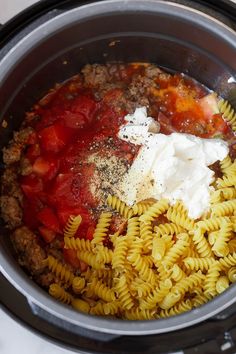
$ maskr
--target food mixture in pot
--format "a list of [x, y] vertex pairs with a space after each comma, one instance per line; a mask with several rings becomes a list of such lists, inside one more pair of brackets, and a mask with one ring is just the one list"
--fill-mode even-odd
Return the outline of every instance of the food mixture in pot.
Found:
[[19, 261], [33, 279], [54, 297], [80, 311], [95, 315], [108, 316], [132, 320], [153, 319], [172, 316], [202, 305], [228, 288], [236, 279], [236, 135], [236, 115], [230, 104], [192, 79], [182, 74], [170, 74], [150, 63], [137, 63], [122, 64], [86, 65], [79, 74], [62, 84], [58, 84], [27, 113], [21, 128], [3, 151], [4, 170], [2, 174], [1, 215], [6, 225], [11, 231], [11, 239]]

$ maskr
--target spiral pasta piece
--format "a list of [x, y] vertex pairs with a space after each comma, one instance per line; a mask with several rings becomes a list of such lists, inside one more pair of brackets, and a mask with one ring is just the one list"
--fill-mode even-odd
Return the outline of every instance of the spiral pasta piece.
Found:
[[155, 283], [155, 279], [156, 279], [154, 271], [150, 268], [149, 269], [149, 264], [146, 262], [145, 261], [142, 256], [138, 253], [132, 252], [128, 257], [128, 259], [134, 267], [139, 273], [141, 278], [144, 280], [153, 284]]
[[67, 236], [64, 238], [65, 248], [70, 249], [72, 249], [82, 251], [87, 251], [92, 252], [92, 245], [90, 240], [80, 239], [81, 238], [67, 237]]
[[149, 207], [154, 204], [154, 201], [147, 201], [149, 200], [141, 202], [140, 202], [136, 204], [132, 207], [134, 214], [135, 215], [141, 215], [146, 212]]
[[149, 310], [140, 310], [139, 308], [135, 308], [130, 310], [125, 311], [124, 315], [125, 319], [130, 320], [146, 320], [155, 319], [156, 317], [155, 312], [157, 311]]
[[74, 275], [70, 270], [55, 258], [53, 256], [49, 255], [46, 260], [47, 264], [47, 267], [61, 280], [70, 285], [71, 285], [75, 276]]
[[108, 206], [109, 206], [115, 210], [122, 216], [123, 216], [127, 219], [128, 219], [133, 216], [134, 213], [132, 209], [126, 205], [123, 201], [121, 201], [118, 197], [109, 195], [107, 199], [107, 202]]
[[155, 231], [157, 237], [160, 237], [164, 235], [172, 235], [176, 234], [176, 235], [180, 233], [184, 232], [184, 230], [181, 226], [177, 225], [174, 223], [164, 223], [166, 224], [161, 224], [157, 226], [154, 227], [154, 231]]
[[202, 285], [205, 278], [205, 274], [204, 276], [201, 271], [198, 271], [198, 272], [190, 274], [189, 276], [183, 278], [177, 283], [175, 285], [170, 292], [180, 294], [182, 298], [184, 296], [186, 292], [190, 292], [192, 290], [201, 286]]
[[171, 270], [171, 277], [175, 282], [179, 282], [179, 281], [187, 276], [185, 272], [176, 264], [174, 264]]
[[116, 286], [115, 287], [115, 291], [118, 297], [118, 300], [121, 304], [123, 309], [126, 310], [130, 310], [133, 306], [134, 308], [134, 302], [129, 290], [127, 280], [125, 274], [123, 274], [117, 280]]
[[220, 164], [221, 170], [224, 174], [225, 172], [232, 164], [232, 163], [231, 159], [229, 155], [227, 155], [221, 162], [220, 160]]
[[187, 269], [189, 269], [193, 271], [201, 270], [202, 272], [206, 271], [215, 263], [215, 259], [214, 257], [196, 258], [190, 257], [186, 257], [183, 261]]
[[104, 240], [105, 240], [108, 235], [108, 229], [109, 229], [112, 217], [112, 214], [108, 212], [102, 212], [100, 216], [94, 232], [92, 241], [91, 242], [92, 246], [98, 245], [102, 245]]
[[225, 216], [227, 217], [211, 217], [210, 219], [206, 220], [202, 220], [197, 222], [196, 224], [196, 228], [200, 228], [203, 233], [206, 232], [214, 231], [219, 230], [223, 222], [224, 222], [230, 221], [229, 217]]
[[157, 217], [165, 212], [168, 208], [169, 204], [167, 200], [165, 199], [163, 199], [159, 201], [150, 206], [145, 212], [145, 213], [140, 216], [140, 221], [144, 222], [145, 223], [149, 223], [155, 219]]
[[74, 293], [76, 294], [80, 294], [81, 292], [85, 287], [86, 282], [84, 278], [82, 277], [77, 276], [75, 277], [74, 278], [72, 284], [72, 288]]
[[223, 257], [228, 255], [229, 251], [228, 242], [232, 236], [232, 226], [233, 226], [231, 222], [226, 222], [222, 223], [222, 226], [218, 233], [218, 236], [212, 248], [213, 251], [217, 257]]
[[217, 281], [216, 284], [216, 292], [219, 294], [226, 290], [229, 286], [229, 281], [228, 277], [224, 276], [220, 276]]
[[208, 295], [207, 297], [204, 293], [200, 293], [198, 294], [194, 297], [193, 296], [192, 303], [193, 307], [198, 307], [204, 304], [209, 301]]
[[166, 243], [163, 239], [156, 237], [153, 238], [152, 247], [152, 257], [154, 260], [155, 261], [160, 261], [164, 257], [166, 250]]
[[166, 279], [166, 280], [160, 282], [158, 287], [151, 292], [147, 297], [140, 302], [140, 308], [143, 310], [149, 309], [150, 310], [156, 308], [157, 304], [160, 303], [169, 292], [172, 286], [172, 283], [170, 279]]
[[115, 268], [121, 271], [125, 269], [125, 263], [129, 245], [128, 240], [128, 236], [122, 236], [118, 237], [115, 243], [115, 246], [113, 254], [112, 263], [112, 268]]
[[93, 293], [93, 294], [97, 296], [101, 299], [107, 302], [115, 301], [116, 299], [115, 293], [113, 289], [108, 288], [107, 286], [103, 284], [103, 282], [98, 279], [94, 278], [93, 278], [91, 282], [92, 283], [88, 283], [88, 291]]
[[130, 286], [130, 292], [133, 296], [137, 296], [136, 295], [140, 298], [142, 298], [148, 295], [151, 291], [153, 287], [153, 285], [143, 280], [138, 277], [136, 277], [132, 282]]
[[226, 100], [221, 98], [218, 102], [218, 105], [219, 109], [221, 114], [222, 112], [222, 117], [230, 124], [233, 131], [235, 131], [236, 129], [236, 114], [233, 108], [230, 103]]
[[77, 254], [77, 258], [87, 264], [91, 266], [92, 268], [97, 269], [104, 269], [104, 267], [105, 267], [103, 263], [98, 263], [97, 260], [97, 256], [91, 252], [87, 251], [78, 251]]
[[228, 242], [229, 252], [229, 253], [233, 253], [236, 252], [236, 239], [234, 238], [232, 239]]
[[159, 314], [160, 318], [168, 317], [177, 315], [190, 310], [192, 309], [192, 304], [190, 300], [188, 299], [186, 300], [184, 300], [175, 305], [171, 308], [168, 310], [166, 310], [162, 309]]
[[236, 252], [232, 253], [234, 254], [230, 254], [227, 256], [219, 259], [219, 263], [220, 263], [223, 269], [233, 267], [231, 266], [236, 266]]
[[222, 188], [227, 187], [234, 187], [236, 184], [236, 175], [228, 175], [230, 176], [226, 175], [228, 176], [223, 176], [222, 178], [218, 178], [216, 182], [218, 187]]
[[200, 256], [203, 257], [212, 257], [213, 255], [213, 253], [210, 245], [206, 238], [205, 239], [204, 233], [201, 228], [196, 228], [192, 239]]
[[144, 252], [149, 252], [152, 248], [153, 235], [152, 231], [152, 227], [151, 223], [146, 223], [141, 221], [140, 224], [140, 237], [144, 242], [143, 241], [143, 246]]
[[236, 266], [232, 267], [228, 270], [227, 275], [231, 283], [232, 281], [232, 283], [236, 282], [236, 267], [234, 267]]
[[110, 264], [112, 263], [113, 255], [113, 251], [107, 247], [102, 245], [97, 245], [96, 250], [96, 256], [97, 262], [105, 265], [106, 264]]
[[188, 234], [184, 233], [181, 236], [167, 253], [163, 259], [162, 261], [162, 265], [164, 265], [164, 267], [169, 268], [184, 254], [186, 250], [189, 245], [189, 238]]
[[190, 231], [193, 230], [194, 226], [194, 221], [188, 217], [185, 213], [179, 212], [173, 209], [174, 208], [169, 208], [166, 215], [168, 220]]
[[220, 266], [219, 262], [214, 261], [216, 262], [209, 268], [205, 278], [203, 286], [204, 292], [204, 294], [210, 298], [211, 298], [217, 295], [216, 286], [217, 280], [219, 279], [220, 275], [221, 266]]
[[76, 299], [76, 298], [72, 300], [71, 304], [74, 309], [81, 312], [88, 313], [90, 312], [90, 307], [89, 303], [81, 299]]
[[215, 216], [227, 216], [233, 214], [234, 210], [236, 210], [236, 199], [231, 199], [233, 200], [229, 200], [213, 205], [212, 208], [212, 215]]
[[131, 243], [135, 238], [139, 237], [140, 230], [140, 226], [139, 217], [132, 217], [128, 219], [127, 224], [127, 230], [126, 234], [127, 236], [130, 240]]
[[51, 296], [64, 303], [69, 304], [73, 301], [73, 296], [67, 292], [61, 287], [58, 284], [54, 283], [49, 286], [49, 293]]
[[82, 219], [83, 218], [79, 215], [75, 216], [70, 216], [65, 227], [64, 232], [64, 237], [74, 237], [81, 223]]

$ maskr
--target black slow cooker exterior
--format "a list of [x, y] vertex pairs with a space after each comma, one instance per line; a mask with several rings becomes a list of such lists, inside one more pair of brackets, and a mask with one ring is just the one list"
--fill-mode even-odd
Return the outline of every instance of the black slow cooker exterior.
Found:
[[[228, 99], [233, 103], [235, 99], [236, 49], [235, 21], [234, 12], [235, 6], [226, 1], [221, 1], [222, 11], [216, 8], [203, 6], [201, 1], [184, 1], [170, 2], [158, 0], [131, 0], [127, 1], [113, 0], [86, 3], [68, 1], [42, 1], [2, 28], [0, 32], [0, 108], [0, 118], [8, 120], [8, 128], [0, 130], [1, 146], [5, 145], [11, 136], [13, 130], [18, 128], [26, 110], [56, 82], [62, 81], [79, 71], [82, 66], [88, 62], [125, 61], [152, 61], [171, 70], [185, 72]], [[143, 352], [152, 338], [156, 341], [156, 334], [166, 333], [177, 341], [179, 331], [191, 326], [185, 333], [191, 336], [198, 323], [205, 324], [207, 319], [222, 311], [229, 310], [236, 300], [233, 286], [223, 294], [200, 308], [179, 316], [156, 321], [123, 321], [98, 318], [77, 313], [52, 299], [26, 276], [18, 266], [14, 258], [11, 246], [7, 241], [7, 231], [2, 227], [0, 262], [3, 275], [26, 297], [34, 314], [59, 330], [63, 330], [97, 342], [116, 343], [122, 349], [120, 338], [125, 335], [126, 341], [132, 344], [128, 352]], [[97, 352], [108, 352], [96, 346]], [[143, 338], [132, 338], [139, 335]], [[156, 349], [155, 344], [150, 352]], [[189, 343], [187, 336], [184, 341]], [[177, 331], [170, 335], [170, 331]], [[149, 338], [149, 342], [145, 338]]]

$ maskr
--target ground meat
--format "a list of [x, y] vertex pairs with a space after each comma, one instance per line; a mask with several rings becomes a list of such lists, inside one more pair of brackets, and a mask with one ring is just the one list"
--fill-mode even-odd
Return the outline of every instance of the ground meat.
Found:
[[7, 195], [13, 197], [17, 199], [20, 205], [22, 205], [23, 197], [23, 195], [18, 182], [17, 179], [17, 175], [16, 170], [14, 167], [10, 166], [9, 167], [5, 169], [3, 174], [1, 177], [1, 194], [3, 195]]
[[19, 263], [27, 269], [32, 275], [36, 275], [41, 273], [45, 270], [46, 266], [43, 261], [46, 257], [46, 253], [43, 248], [39, 244], [36, 235], [25, 226], [22, 226], [14, 231], [11, 237], [12, 242], [18, 254], [19, 259]]
[[148, 65], [145, 69], [145, 76], [147, 76], [147, 77], [152, 79], [156, 77], [160, 74], [164, 72], [161, 69], [154, 65]]
[[6, 223], [9, 228], [13, 229], [21, 225], [22, 219], [22, 208], [21, 208], [17, 199], [11, 196], [2, 195], [0, 198], [1, 214], [1, 216]]
[[29, 160], [25, 157], [21, 157], [20, 162], [20, 171], [19, 171], [21, 175], [25, 176], [30, 174], [31, 172], [32, 174], [32, 166]]
[[21, 157], [22, 150], [24, 149], [26, 144], [29, 137], [33, 132], [33, 128], [27, 127], [29, 128], [22, 129], [18, 132], [14, 132], [14, 136], [12, 141], [10, 143], [8, 148], [3, 148], [3, 160], [6, 165], [9, 165], [19, 161]]
[[88, 64], [82, 70], [84, 77], [85, 84], [89, 86], [99, 86], [104, 84], [107, 82], [109, 82], [110, 75], [109, 74], [108, 69], [106, 66], [97, 64], [92, 65]]

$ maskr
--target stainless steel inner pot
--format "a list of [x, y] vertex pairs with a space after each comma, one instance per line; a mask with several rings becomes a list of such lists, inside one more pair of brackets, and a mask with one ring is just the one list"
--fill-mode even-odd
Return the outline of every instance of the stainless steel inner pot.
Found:
[[[89, 4], [60, 13], [51, 11], [43, 21], [39, 19], [25, 29], [16, 39], [11, 40], [9, 45], [0, 51], [0, 118], [8, 121], [8, 127], [0, 130], [1, 147], [5, 145], [11, 136], [13, 129], [17, 129], [24, 116], [24, 112], [56, 83], [66, 79], [78, 72], [83, 65], [87, 63], [114, 61], [146, 61], [153, 62], [170, 70], [184, 72], [229, 99], [236, 89], [236, 34], [232, 29], [219, 21], [199, 11], [174, 3], [156, 0], [109, 0]], [[46, 317], [60, 327], [66, 327], [75, 333], [87, 329], [95, 333], [118, 335], [147, 335], [168, 332], [191, 326], [207, 319], [224, 310], [236, 301], [236, 287], [232, 286], [222, 294], [205, 305], [184, 314], [161, 320], [137, 321], [116, 320], [82, 314], [54, 300], [30, 279], [18, 265], [9, 241], [8, 231], [1, 227], [0, 266], [2, 272], [11, 283], [28, 298], [33, 310], [37, 315]]]

